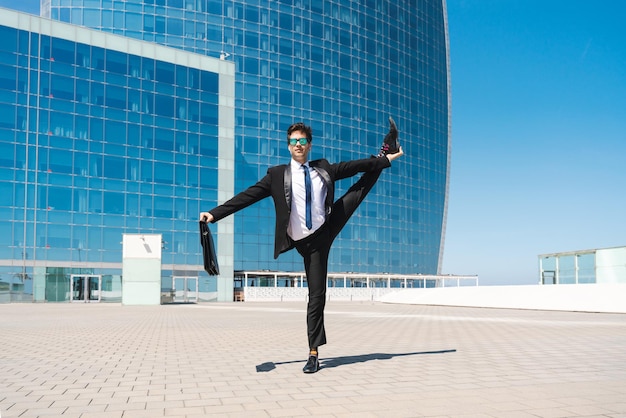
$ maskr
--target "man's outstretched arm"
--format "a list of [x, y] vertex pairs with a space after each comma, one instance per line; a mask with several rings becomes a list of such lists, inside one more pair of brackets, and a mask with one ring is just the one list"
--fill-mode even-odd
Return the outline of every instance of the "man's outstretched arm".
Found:
[[270, 196], [270, 175], [268, 169], [268, 174], [262, 179], [254, 185], [236, 195], [225, 203], [214, 208], [209, 211], [200, 213], [200, 221], [211, 222], [215, 222], [240, 210], [245, 208], [262, 199]]

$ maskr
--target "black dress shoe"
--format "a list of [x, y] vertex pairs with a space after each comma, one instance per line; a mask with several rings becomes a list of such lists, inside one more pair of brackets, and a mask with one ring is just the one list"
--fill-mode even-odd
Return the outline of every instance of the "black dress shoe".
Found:
[[305, 373], [314, 373], [318, 371], [320, 367], [319, 364], [318, 356], [312, 355], [310, 355], [308, 360], [306, 364], [303, 369], [304, 374]]
[[398, 140], [398, 132], [397, 127], [392, 117], [389, 117], [390, 126], [389, 131], [385, 137], [383, 144], [379, 153], [379, 156], [383, 156], [389, 154], [394, 154], [398, 152], [400, 147]]

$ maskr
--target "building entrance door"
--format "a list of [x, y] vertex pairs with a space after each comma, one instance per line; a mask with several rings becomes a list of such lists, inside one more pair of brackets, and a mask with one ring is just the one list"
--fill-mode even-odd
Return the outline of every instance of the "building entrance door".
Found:
[[547, 285], [557, 284], [556, 283], [556, 271], [547, 270], [542, 272], [542, 284]]
[[186, 277], [174, 276], [173, 279], [174, 299], [173, 302], [181, 303], [182, 302], [187, 303], [191, 302], [194, 303], [198, 301], [198, 277]]
[[97, 275], [82, 275], [74, 274], [70, 276], [70, 302], [81, 302], [85, 303], [90, 302], [100, 302], [101, 298], [101, 276]]

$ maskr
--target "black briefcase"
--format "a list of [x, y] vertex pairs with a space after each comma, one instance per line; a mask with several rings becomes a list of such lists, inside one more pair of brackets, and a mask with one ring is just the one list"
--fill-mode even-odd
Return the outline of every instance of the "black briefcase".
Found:
[[206, 222], [201, 221], [199, 222], [200, 228], [200, 240], [202, 248], [204, 267], [205, 271], [210, 275], [219, 275], [219, 268], [213, 240], [212, 235], [210, 231]]

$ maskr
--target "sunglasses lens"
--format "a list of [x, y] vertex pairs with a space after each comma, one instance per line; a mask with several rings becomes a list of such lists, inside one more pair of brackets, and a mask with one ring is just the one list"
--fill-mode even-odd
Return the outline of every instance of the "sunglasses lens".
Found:
[[303, 146], [307, 145], [308, 141], [307, 138], [290, 138], [289, 140], [289, 144], [293, 146], [294, 146], [299, 143], [299, 144]]

